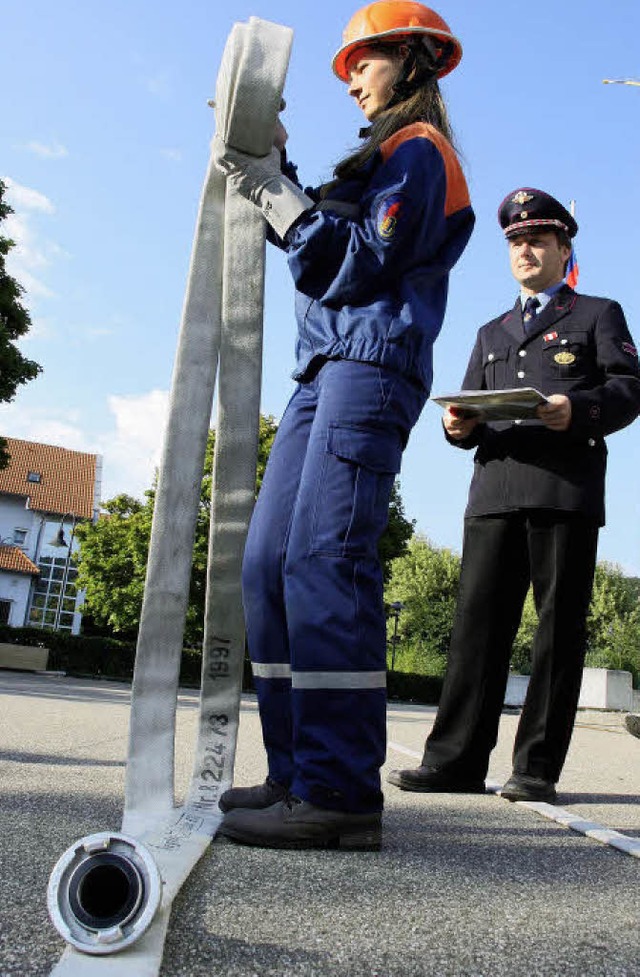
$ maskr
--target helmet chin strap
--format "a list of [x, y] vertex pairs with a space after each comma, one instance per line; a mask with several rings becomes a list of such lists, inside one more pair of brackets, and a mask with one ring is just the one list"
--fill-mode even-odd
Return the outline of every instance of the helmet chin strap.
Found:
[[[392, 97], [386, 108], [390, 108], [406, 100], [420, 87], [430, 80], [437, 77], [438, 66], [444, 52], [438, 50], [432, 40], [427, 36], [423, 35], [420, 39], [404, 42], [408, 52], [403, 62], [399, 79], [395, 84]], [[418, 55], [419, 50], [427, 51], [429, 63], [420, 65]]]

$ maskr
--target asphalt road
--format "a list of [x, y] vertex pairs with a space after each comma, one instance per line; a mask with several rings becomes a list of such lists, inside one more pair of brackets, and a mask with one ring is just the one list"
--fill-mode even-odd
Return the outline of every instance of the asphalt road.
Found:
[[[175, 902], [161, 973], [164, 977], [500, 977], [638, 977], [640, 973], [640, 860], [561, 826], [520, 805], [512, 805], [495, 796], [412, 795], [387, 786], [383, 849], [380, 853], [286, 852], [250, 849], [216, 840], [190, 877]], [[118, 684], [0, 672], [0, 976], [45, 977], [64, 947], [48, 919], [44, 900], [49, 872], [60, 854], [82, 835], [120, 827], [130, 689]], [[625, 732], [620, 714], [581, 712], [560, 789], [560, 807], [640, 840], [640, 743]], [[414, 765], [435, 710], [392, 704], [389, 713], [389, 767]], [[254, 698], [244, 700], [236, 771], [238, 784], [260, 782], [266, 773]], [[177, 787], [183, 791], [189, 775], [197, 712], [197, 697], [187, 693], [180, 698], [177, 726]], [[497, 782], [506, 779], [517, 716], [505, 714], [489, 777]]]

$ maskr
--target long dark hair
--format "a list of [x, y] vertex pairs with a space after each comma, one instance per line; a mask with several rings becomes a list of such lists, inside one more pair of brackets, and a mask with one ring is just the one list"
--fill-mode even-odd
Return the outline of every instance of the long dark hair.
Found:
[[433, 125], [456, 149], [455, 142], [446, 107], [437, 79], [438, 61], [433, 51], [421, 40], [403, 40], [400, 44], [381, 43], [369, 46], [389, 56], [397, 55], [400, 65], [401, 47], [406, 47], [408, 51], [401, 64], [399, 77], [394, 86], [394, 94], [388, 106], [362, 134], [365, 140], [361, 146], [338, 163], [334, 170], [335, 179], [322, 188], [323, 197], [338, 182], [349, 178], [372, 158], [382, 143], [402, 128], [420, 121]]

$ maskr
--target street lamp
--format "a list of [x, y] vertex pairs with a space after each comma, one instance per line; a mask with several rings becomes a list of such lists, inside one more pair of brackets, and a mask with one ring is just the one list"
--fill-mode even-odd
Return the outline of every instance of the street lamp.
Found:
[[400, 601], [394, 601], [389, 606], [389, 613], [394, 619], [394, 633], [391, 639], [392, 646], [391, 671], [394, 671], [396, 650], [399, 638], [397, 633], [399, 616], [405, 605]]
[[[79, 518], [73, 512], [68, 512], [63, 515], [58, 529], [54, 538], [49, 541], [49, 545], [56, 548], [67, 547], [67, 552], [63, 570], [60, 593], [59, 591], [54, 621], [54, 630], [59, 630], [60, 619], [62, 608], [67, 586], [70, 566], [75, 529]], [[72, 518], [70, 541], [67, 543], [64, 532], [64, 521], [68, 515]]]

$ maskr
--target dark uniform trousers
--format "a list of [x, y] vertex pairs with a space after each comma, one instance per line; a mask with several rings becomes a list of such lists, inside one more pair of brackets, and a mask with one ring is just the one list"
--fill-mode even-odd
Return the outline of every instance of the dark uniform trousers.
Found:
[[513, 309], [480, 328], [463, 383], [466, 390], [497, 390], [532, 386], [546, 395], [559, 393], [569, 396], [572, 410], [570, 428], [562, 433], [550, 430], [537, 420], [479, 423], [467, 440], [451, 442], [465, 449], [477, 448], [466, 514], [460, 589], [444, 687], [436, 721], [425, 748], [423, 764], [471, 780], [485, 777], [490, 753], [495, 744], [508, 673], [510, 655], [530, 581], [539, 618], [532, 651], [532, 673], [514, 747], [514, 772], [557, 782], [567, 752], [579, 696], [586, 641], [586, 621], [594, 574], [598, 529], [604, 522], [605, 436], [631, 423], [640, 411], [640, 379], [637, 354], [620, 306], [611, 300], [580, 295], [565, 286], [558, 291], [525, 335], [519, 298]]
[[457, 610], [449, 653], [448, 668], [436, 721], [426, 746], [423, 764], [452, 772], [461, 779], [485, 779], [491, 752], [495, 745], [508, 676], [511, 651], [530, 581], [539, 618], [532, 651], [532, 674], [515, 741], [513, 771], [557, 782], [569, 745], [579, 695], [586, 640], [586, 620], [595, 567], [598, 527], [593, 520], [576, 513], [529, 510], [502, 515], [471, 517], [465, 520], [463, 559]]

